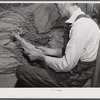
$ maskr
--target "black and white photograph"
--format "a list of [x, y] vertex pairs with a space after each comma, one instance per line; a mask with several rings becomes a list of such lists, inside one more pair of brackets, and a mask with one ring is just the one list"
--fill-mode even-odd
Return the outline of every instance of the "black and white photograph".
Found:
[[[100, 87], [100, 49], [99, 45], [100, 37], [100, 3], [91, 3], [69, 2], [71, 3], [65, 2], [58, 2], [54, 2], [46, 3], [35, 2], [23, 3], [17, 2], [19, 3], [14, 3], [9, 2], [5, 3], [0, 2], [0, 88], [56, 88], [85, 88]], [[56, 90], [59, 91], [61, 90]]]

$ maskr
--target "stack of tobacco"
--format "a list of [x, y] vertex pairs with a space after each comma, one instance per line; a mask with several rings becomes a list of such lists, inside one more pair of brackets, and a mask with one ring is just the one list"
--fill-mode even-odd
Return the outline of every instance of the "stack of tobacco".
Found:
[[24, 39], [32, 44], [34, 44], [37, 39], [39, 38], [37, 34], [38, 31], [37, 30], [35, 27], [34, 22], [34, 14], [32, 13], [28, 13], [24, 16], [16, 12], [12, 11], [4, 11], [0, 13], [0, 73], [3, 74], [7, 73], [11, 73], [15, 72], [17, 67], [20, 66], [31, 66], [31, 62], [26, 58], [25, 57], [23, 54], [21, 48], [20, 50], [20, 45], [18, 41], [15, 38], [12, 33], [12, 31], [18, 31], [20, 34]]

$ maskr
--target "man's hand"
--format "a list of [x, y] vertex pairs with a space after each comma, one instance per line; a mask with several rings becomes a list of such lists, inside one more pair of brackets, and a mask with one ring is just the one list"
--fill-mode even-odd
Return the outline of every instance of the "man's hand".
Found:
[[[37, 48], [35, 48], [35, 46], [30, 43], [26, 41], [21, 37], [20, 36], [19, 34], [21, 33], [12, 31], [13, 35], [17, 38], [21, 45], [24, 50], [24, 54], [28, 56], [30, 60], [39, 60], [43, 60], [44, 54], [45, 53], [41, 50]], [[41, 58], [42, 58], [43, 59], [41, 59]]]
[[28, 52], [25, 53], [28, 54], [29, 58], [31, 61], [35, 60], [39, 60], [44, 61], [45, 56], [44, 52], [39, 49], [33, 49], [35, 50], [31, 50], [30, 52], [26, 53]]

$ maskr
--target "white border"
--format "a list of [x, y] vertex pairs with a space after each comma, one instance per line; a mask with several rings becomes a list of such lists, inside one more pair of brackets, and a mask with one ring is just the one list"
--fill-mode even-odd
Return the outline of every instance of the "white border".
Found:
[[[100, 98], [100, 88], [0, 88], [0, 98]], [[0, 1], [0, 3], [73, 3], [71, 2], [75, 3], [73, 2], [78, 3], [100, 3], [100, 1]]]
[[44, 1], [40, 0], [42, 1], [0, 1], [0, 3], [100, 3], [100, 1], [80, 1], [82, 0], [78, 1], [77, 0], [75, 1], [69, 1], [71, 0], [67, 1], [66, 0], [64, 1]]
[[6, 88], [1, 88], [0, 91], [0, 98], [89, 98], [87, 99], [92, 98], [100, 98], [100, 89], [98, 88], [99, 89], [94, 88], [90, 89], [92, 88], [21, 88], [23, 89], [19, 88], [14, 89], [16, 88], [8, 88], [10, 89]]

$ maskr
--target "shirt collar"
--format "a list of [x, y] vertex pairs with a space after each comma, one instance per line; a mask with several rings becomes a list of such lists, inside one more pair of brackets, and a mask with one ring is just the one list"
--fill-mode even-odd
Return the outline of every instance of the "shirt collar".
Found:
[[65, 23], [73, 23], [80, 14], [84, 14], [86, 13], [82, 12], [83, 11], [79, 8], [77, 9], [76, 10], [73, 14]]

